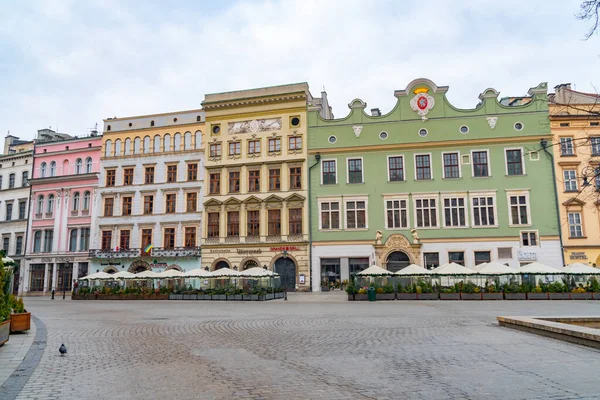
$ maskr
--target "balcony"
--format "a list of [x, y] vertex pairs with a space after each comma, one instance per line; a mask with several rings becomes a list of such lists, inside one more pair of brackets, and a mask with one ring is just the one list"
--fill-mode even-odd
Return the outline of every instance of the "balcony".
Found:
[[240, 243], [240, 237], [238, 236], [227, 236], [225, 239], [225, 243]]
[[288, 235], [287, 240], [289, 242], [299, 242], [305, 240], [304, 237], [304, 235], [300, 234], [290, 234], [292, 235]]
[[89, 257], [93, 258], [110, 259], [132, 258], [139, 257], [141, 253], [141, 249], [137, 248], [138, 249], [121, 249], [117, 250], [107, 249], [93, 249], [89, 250]]
[[199, 257], [201, 254], [201, 247], [184, 247], [164, 248], [160, 248], [154, 247], [151, 251], [152, 257]]

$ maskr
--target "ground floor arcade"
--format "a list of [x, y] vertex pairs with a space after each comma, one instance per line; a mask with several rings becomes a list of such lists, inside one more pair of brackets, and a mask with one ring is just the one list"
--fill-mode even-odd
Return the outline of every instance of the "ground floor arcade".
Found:
[[53, 289], [57, 292], [70, 292], [75, 281], [80, 277], [87, 275], [89, 272], [89, 261], [86, 254], [68, 256], [26, 257], [24, 264], [20, 269], [18, 291], [20, 295], [45, 295], [51, 293]]

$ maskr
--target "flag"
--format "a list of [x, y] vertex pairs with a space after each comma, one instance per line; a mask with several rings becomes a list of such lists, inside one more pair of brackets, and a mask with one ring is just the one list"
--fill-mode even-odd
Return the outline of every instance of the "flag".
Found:
[[144, 252], [146, 253], [151, 252], [149, 251], [153, 248], [153, 244], [149, 244], [144, 248]]

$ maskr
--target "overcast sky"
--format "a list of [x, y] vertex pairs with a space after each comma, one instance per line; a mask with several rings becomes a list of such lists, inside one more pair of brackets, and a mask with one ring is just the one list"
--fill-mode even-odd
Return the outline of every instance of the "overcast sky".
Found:
[[450, 85], [448, 97], [457, 107], [475, 107], [479, 93], [491, 86], [504, 96], [525, 94], [528, 88], [546, 80], [550, 87], [569, 81], [580, 91], [596, 91], [600, 86], [600, 36], [582, 40], [590, 25], [575, 18], [580, 0], [431, 0], [425, 1], [385, 0], [176, 1], [74, 0], [0, 1], [0, 136], [10, 133], [30, 140], [38, 129], [50, 126], [74, 135], [85, 134], [97, 122], [101, 128], [102, 119], [199, 108], [204, 94], [297, 82], [308, 82], [315, 96], [325, 87], [337, 118], [348, 114], [347, 104], [356, 96], [367, 102], [368, 108], [379, 107], [385, 113], [394, 106], [393, 90], [402, 89], [414, 78], [426, 77], [441, 85]]

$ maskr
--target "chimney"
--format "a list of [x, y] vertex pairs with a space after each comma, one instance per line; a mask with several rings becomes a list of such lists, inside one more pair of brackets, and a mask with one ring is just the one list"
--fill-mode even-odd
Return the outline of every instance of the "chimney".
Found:
[[371, 115], [374, 116], [381, 116], [381, 112], [379, 108], [372, 108], [371, 111]]

